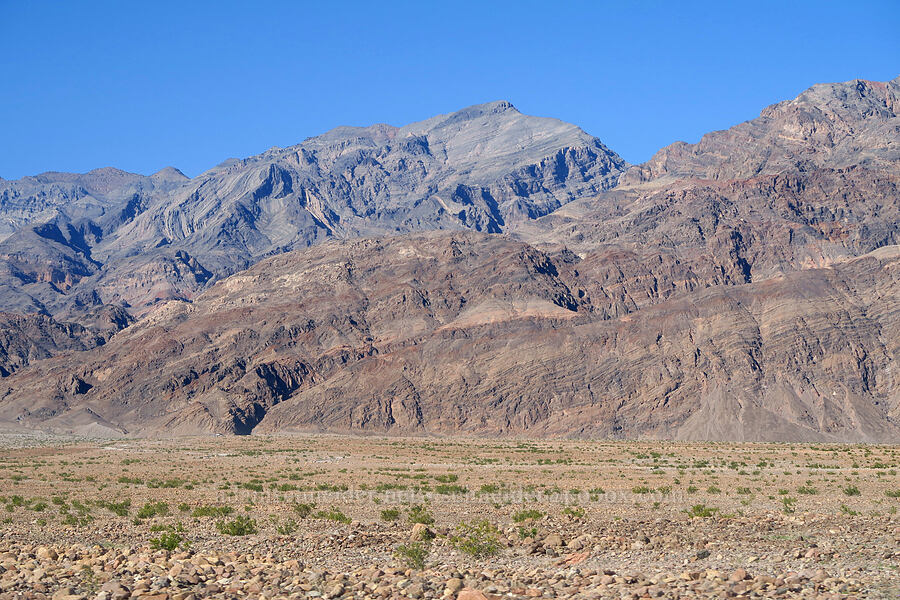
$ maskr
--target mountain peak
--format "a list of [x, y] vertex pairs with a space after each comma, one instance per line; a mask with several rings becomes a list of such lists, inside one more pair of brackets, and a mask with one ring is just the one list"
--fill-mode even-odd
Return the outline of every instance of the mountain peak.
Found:
[[179, 182], [188, 181], [189, 179], [185, 174], [178, 169], [172, 166], [168, 166], [151, 175], [151, 179], [174, 182]]

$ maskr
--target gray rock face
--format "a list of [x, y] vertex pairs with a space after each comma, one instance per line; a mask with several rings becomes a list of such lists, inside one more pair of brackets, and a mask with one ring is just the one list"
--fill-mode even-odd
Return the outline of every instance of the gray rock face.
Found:
[[[192, 297], [214, 279], [247, 267], [266, 256], [318, 243], [326, 239], [438, 229], [467, 229], [495, 233], [515, 229], [515, 224], [541, 216], [579, 197], [589, 196], [613, 186], [627, 164], [597, 140], [576, 127], [557, 120], [525, 116], [506, 102], [493, 102], [399, 128], [386, 125], [359, 128], [341, 127], [287, 149], [273, 149], [249, 159], [228, 161], [190, 181], [171, 168], [149, 178], [116, 172], [99, 181], [99, 174], [44, 176], [38, 181], [5, 182], [18, 203], [9, 202], [8, 236], [0, 248], [10, 267], [0, 277], [0, 308], [69, 315], [80, 302], [122, 302], [138, 314], [159, 300]], [[58, 180], [73, 181], [74, 188], [61, 189]]]

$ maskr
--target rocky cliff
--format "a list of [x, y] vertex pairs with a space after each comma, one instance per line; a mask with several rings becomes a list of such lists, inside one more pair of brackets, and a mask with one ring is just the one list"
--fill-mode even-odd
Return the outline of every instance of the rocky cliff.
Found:
[[27, 426], [91, 432], [146, 434], [307, 431], [506, 434], [742, 440], [898, 441], [900, 384], [896, 376], [900, 258], [899, 79], [885, 83], [861, 81], [815, 86], [797, 98], [768, 108], [756, 119], [706, 136], [697, 144], [672, 144], [644, 164], [630, 167], [598, 141], [570, 124], [522, 115], [506, 102], [488, 103], [404, 127], [339, 128], [295, 146], [224, 163], [190, 181], [171, 170], [146, 178], [104, 170], [106, 177], [43, 175], [58, 190], [62, 179], [85, 189], [41, 199], [40, 182], [1, 182], [19, 193], [8, 236], [0, 244], [0, 307], [78, 321], [112, 301], [140, 320], [105, 330], [97, 343], [85, 341], [100, 330], [51, 321], [6, 325], [4, 379], [0, 380], [0, 418]]
[[89, 423], [133, 434], [240, 433], [300, 430], [353, 432], [513, 434], [749, 440], [900, 441], [896, 364], [900, 321], [900, 251], [895, 245], [824, 268], [809, 269], [757, 283], [716, 287], [672, 295], [668, 300], [610, 319], [603, 295], [596, 300], [586, 291], [593, 283], [580, 272], [580, 261], [568, 255], [554, 257], [502, 236], [447, 233], [329, 243], [265, 260], [250, 269], [219, 282], [192, 302], [171, 302], [161, 306], [96, 350], [47, 359], [7, 379], [0, 395], [5, 418], [29, 425], [79, 429]]

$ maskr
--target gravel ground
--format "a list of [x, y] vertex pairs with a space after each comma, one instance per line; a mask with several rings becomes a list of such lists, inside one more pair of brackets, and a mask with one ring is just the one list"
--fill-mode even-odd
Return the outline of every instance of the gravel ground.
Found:
[[717, 444], [299, 436], [149, 440], [93, 440], [41, 435], [0, 434], [0, 598], [110, 599], [267, 598], [679, 598], [900, 598], [900, 448], [890, 446]]

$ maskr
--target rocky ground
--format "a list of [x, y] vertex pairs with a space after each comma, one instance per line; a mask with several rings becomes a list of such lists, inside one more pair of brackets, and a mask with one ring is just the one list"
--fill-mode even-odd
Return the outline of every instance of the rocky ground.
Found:
[[325, 436], [185, 438], [169, 440], [93, 440], [2, 433], [0, 448], [0, 598], [184, 600], [190, 598], [529, 598], [552, 597], [633, 598], [900, 598], [900, 448], [888, 446], [569, 442], [555, 441], [364, 438]]

